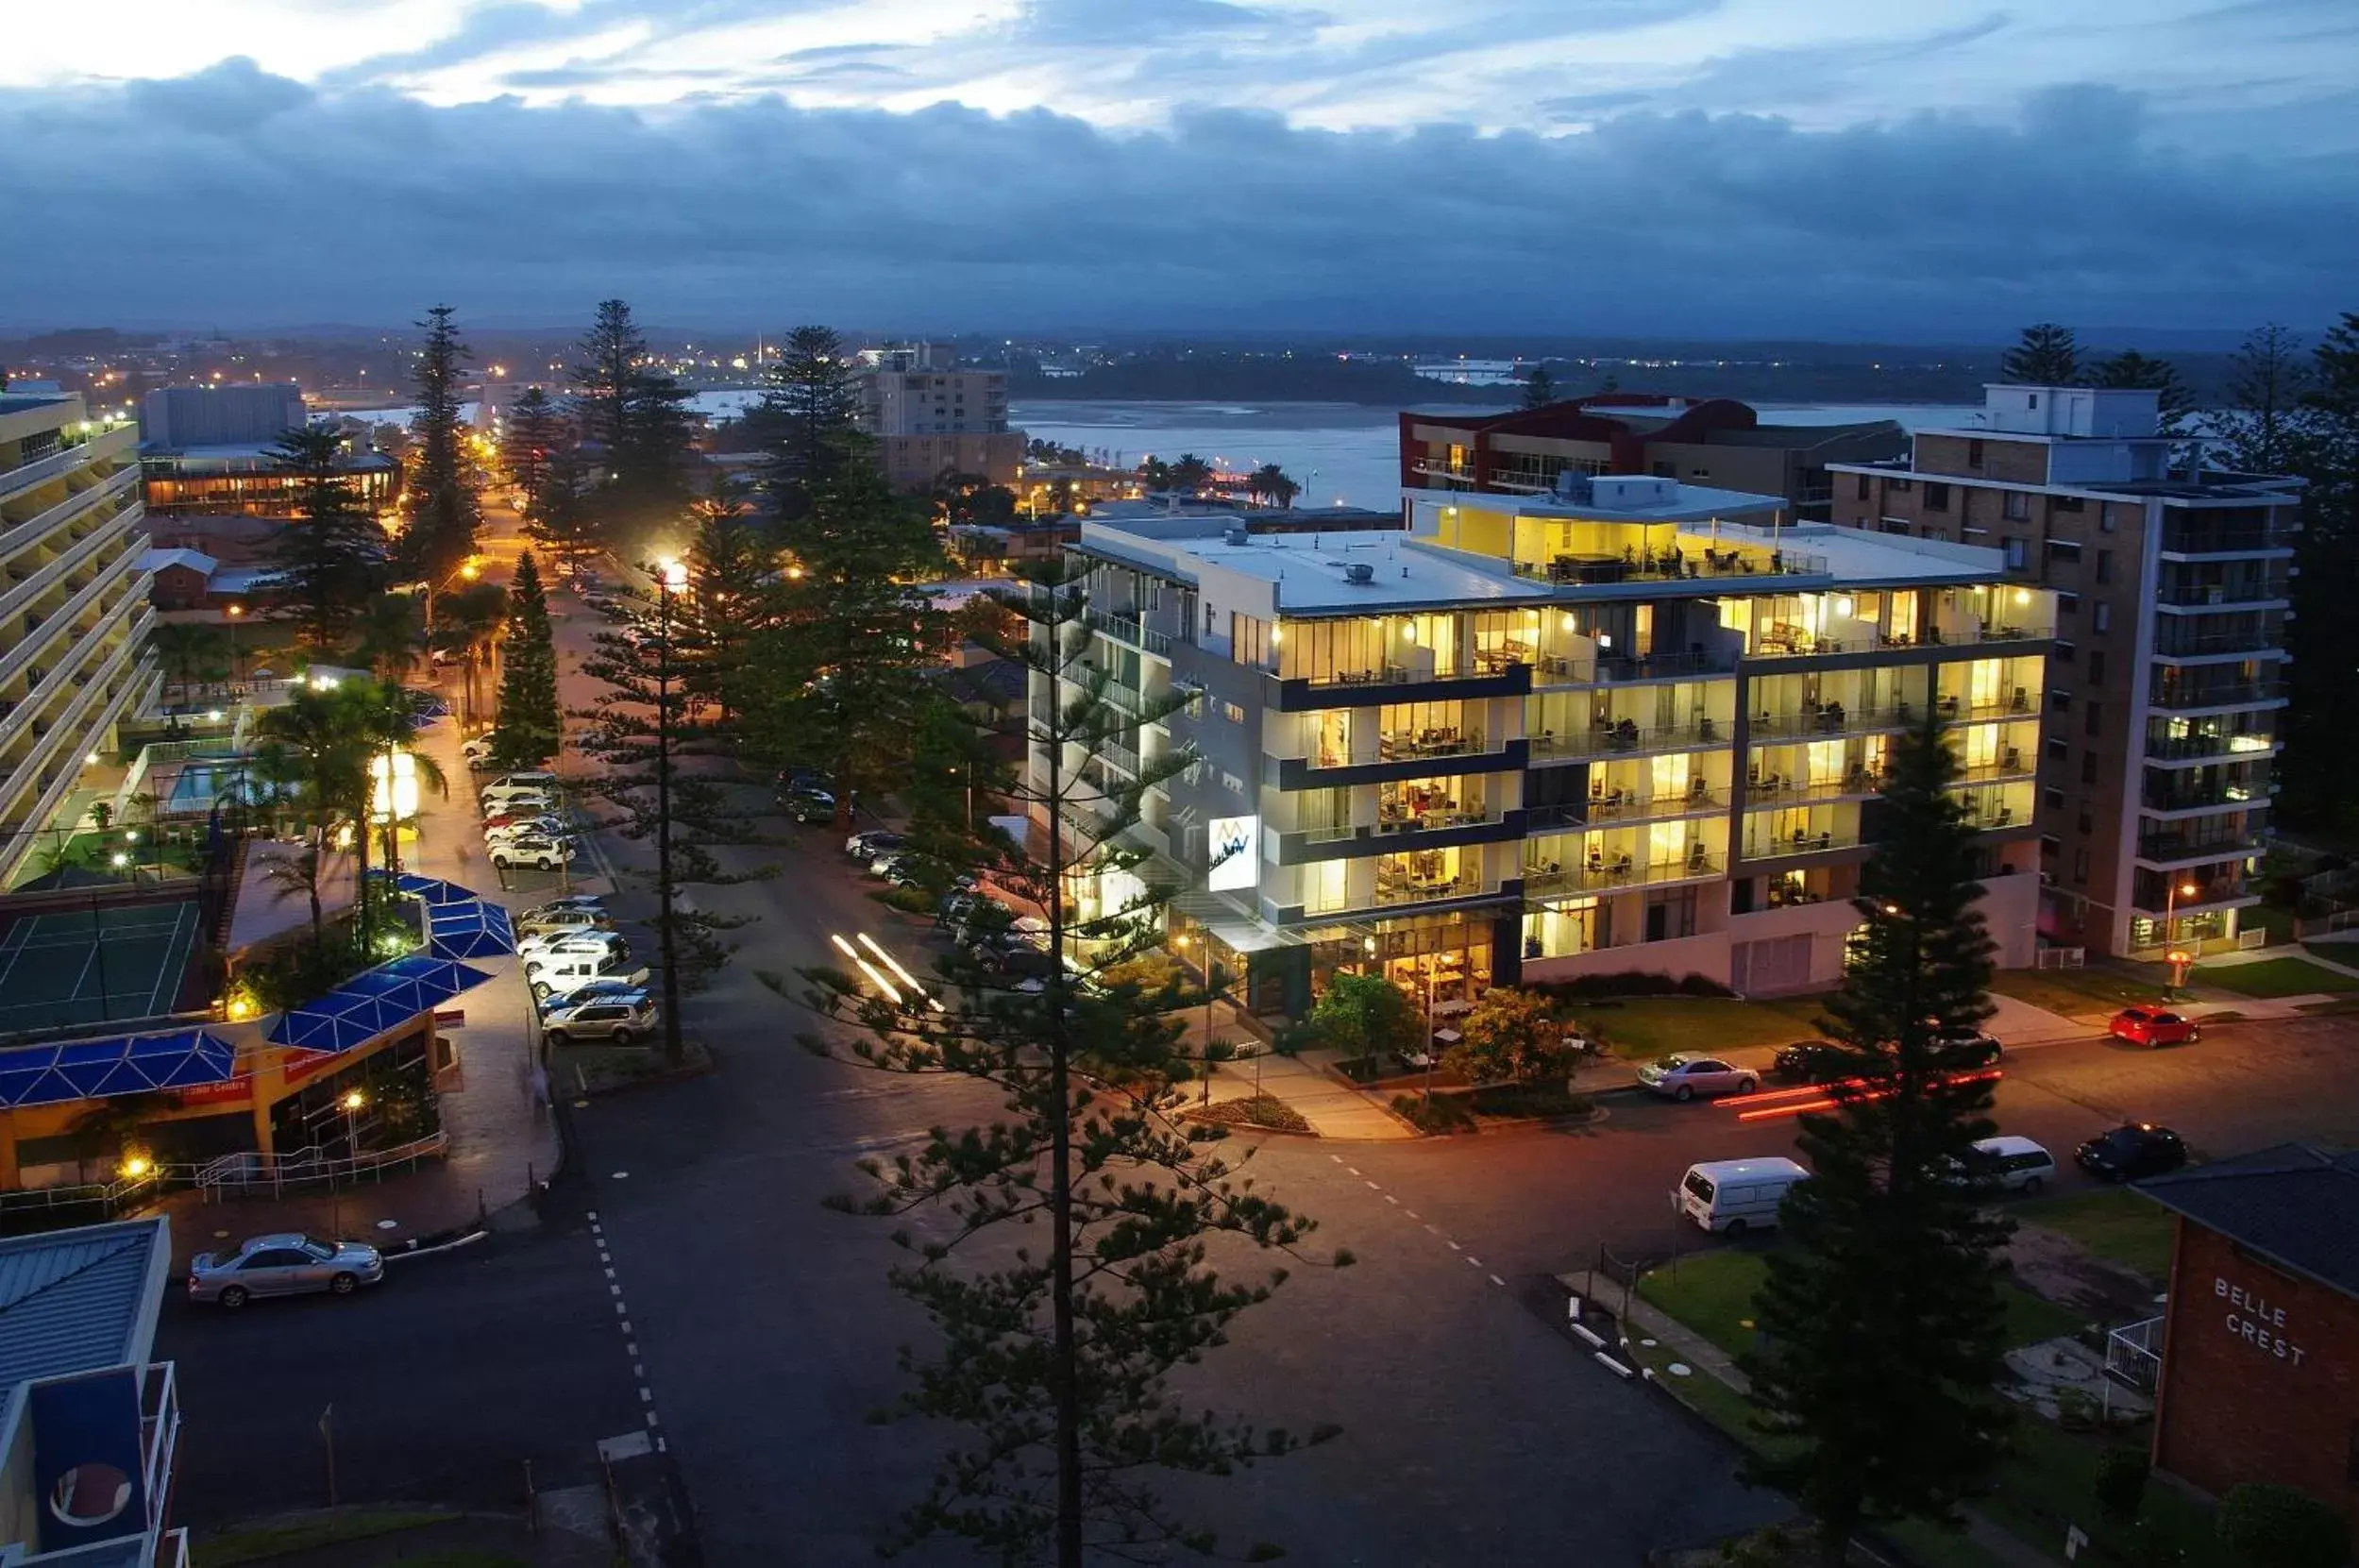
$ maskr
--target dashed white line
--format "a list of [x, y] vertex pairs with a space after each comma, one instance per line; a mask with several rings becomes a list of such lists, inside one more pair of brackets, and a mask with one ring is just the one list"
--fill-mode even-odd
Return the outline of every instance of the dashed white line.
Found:
[[1445, 1238], [1448, 1246], [1454, 1251], [1463, 1252], [1461, 1244], [1453, 1239], [1448, 1239]]
[[644, 1404], [652, 1404], [653, 1398], [651, 1389], [642, 1385], [638, 1391]]
[[1347, 1172], [1356, 1176], [1359, 1176], [1362, 1173], [1356, 1168], [1346, 1166]]
[[1404, 1212], [1406, 1216], [1413, 1221], [1418, 1221], [1420, 1218], [1415, 1211], [1404, 1208]]
[[1373, 1190], [1381, 1190], [1377, 1183], [1363, 1178], [1365, 1185]]
[[650, 1409], [646, 1413], [646, 1421], [649, 1427], [652, 1428], [660, 1425], [656, 1412]]
[[1330, 1154], [1330, 1158], [1334, 1163], [1342, 1164], [1341, 1156]]
[[619, 1298], [621, 1294], [621, 1290], [618, 1283], [610, 1283], [610, 1293], [614, 1296]]
[[1471, 1255], [1466, 1255], [1465, 1259], [1470, 1265], [1478, 1269], [1482, 1267], [1481, 1263], [1479, 1259]]
[[605, 1275], [608, 1280], [613, 1281], [615, 1277], [615, 1272], [610, 1265], [603, 1270]]
[[1397, 1197], [1387, 1193], [1385, 1196], [1388, 1203], [1397, 1206], [1399, 1203]]
[[1494, 1285], [1504, 1288], [1507, 1282], [1496, 1273], [1492, 1273], [1488, 1276]]

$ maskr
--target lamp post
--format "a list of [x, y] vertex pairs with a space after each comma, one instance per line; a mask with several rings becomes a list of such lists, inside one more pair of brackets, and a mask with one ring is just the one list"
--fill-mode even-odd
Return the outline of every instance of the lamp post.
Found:
[[232, 683], [243, 682], [242, 669], [238, 648], [237, 629], [244, 613], [243, 603], [232, 602], [225, 608], [227, 620], [229, 650]]
[[667, 1056], [677, 1059], [682, 1051], [674, 923], [678, 918], [671, 868], [671, 818], [670, 813], [672, 706], [670, 691], [672, 658], [671, 629], [673, 597], [687, 586], [687, 568], [682, 561], [667, 557], [656, 562], [659, 597], [656, 726], [656, 835], [658, 887], [661, 903], [658, 924]]
[[1202, 935], [1184, 933], [1177, 935], [1173, 940], [1184, 950], [1192, 945], [1200, 946], [1204, 994], [1205, 999], [1202, 1103], [1209, 1104], [1212, 1071], [1211, 1052], [1214, 1023], [1213, 958], [1208, 932]]
[[345, 1115], [347, 1133], [347, 1157], [357, 1163], [359, 1151], [357, 1141], [357, 1116], [367, 1101], [364, 1092], [357, 1087], [343, 1092], [338, 1103]]
[[2166, 961], [2170, 964], [2172, 973], [2168, 989], [2173, 992], [2183, 986], [2186, 972], [2191, 961], [2191, 955], [2178, 949], [2175, 940], [2175, 905], [2177, 898], [2183, 895], [2192, 899], [2199, 895], [2199, 888], [2191, 881], [2182, 883], [2174, 878], [2166, 889], [2166, 903], [2164, 940]]

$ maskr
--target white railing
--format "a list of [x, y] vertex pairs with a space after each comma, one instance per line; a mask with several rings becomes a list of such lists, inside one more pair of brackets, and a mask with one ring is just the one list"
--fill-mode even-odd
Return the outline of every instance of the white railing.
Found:
[[52, 479], [87, 464], [116, 455], [128, 455], [136, 446], [136, 428], [126, 423], [71, 443], [41, 460], [0, 473], [0, 499]]
[[2142, 1393], [2151, 1394], [2159, 1385], [2165, 1317], [2157, 1316], [2110, 1331], [2106, 1346], [2106, 1368], [2107, 1374]]
[[135, 464], [113, 475], [98, 484], [71, 495], [22, 523], [0, 531], [0, 558], [10, 556], [37, 542], [105, 498], [126, 494], [140, 482], [141, 471]]
[[275, 1195], [287, 1187], [348, 1180], [364, 1173], [379, 1174], [388, 1167], [442, 1155], [447, 1150], [448, 1133], [440, 1131], [398, 1147], [331, 1158], [319, 1146], [285, 1154], [244, 1152], [220, 1156], [198, 1171], [194, 1181], [209, 1201], [229, 1190], [268, 1188]]

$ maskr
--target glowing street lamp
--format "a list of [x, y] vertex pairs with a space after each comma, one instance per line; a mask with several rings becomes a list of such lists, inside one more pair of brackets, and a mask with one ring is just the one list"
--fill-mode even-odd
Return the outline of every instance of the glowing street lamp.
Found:
[[2193, 881], [2181, 882], [2174, 879], [2166, 890], [2166, 904], [2164, 938], [2167, 951], [2165, 956], [2172, 969], [2170, 987], [2174, 991], [2182, 986], [2193, 956], [2189, 953], [2175, 947], [2175, 903], [2179, 897], [2197, 898], [2201, 890]]

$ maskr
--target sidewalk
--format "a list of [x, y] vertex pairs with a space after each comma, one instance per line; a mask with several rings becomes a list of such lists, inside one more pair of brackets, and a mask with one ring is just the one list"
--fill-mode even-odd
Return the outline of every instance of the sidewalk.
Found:
[[[516, 959], [470, 959], [495, 978], [454, 1001], [465, 1021], [445, 1030], [457, 1062], [438, 1086], [448, 1151], [439, 1162], [329, 1190], [313, 1189], [278, 1199], [241, 1198], [205, 1204], [195, 1192], [175, 1193], [160, 1206], [173, 1216], [174, 1267], [181, 1271], [194, 1254], [257, 1234], [290, 1230], [332, 1231], [389, 1247], [465, 1228], [515, 1204], [558, 1169], [562, 1147], [549, 1107], [533, 1099], [531, 1073], [536, 1031]], [[510, 901], [481, 848], [471, 774], [460, 758], [456, 720], [446, 720], [420, 733], [418, 748], [440, 765], [449, 786], [447, 799], [427, 793], [421, 802], [417, 840], [404, 847], [404, 870], [453, 881], [507, 906]]]
[[[1253, 1059], [1219, 1062], [1211, 1081], [1210, 1100], [1216, 1104], [1252, 1097], [1258, 1082], [1260, 1092], [1277, 1098], [1301, 1114], [1319, 1137], [1342, 1140], [1405, 1139], [1419, 1136], [1369, 1094], [1349, 1087], [1324, 1069], [1336, 1053], [1314, 1051], [1294, 1058], [1272, 1052], [1237, 1021], [1232, 1003], [1218, 1003], [1212, 1036], [1261, 1053]], [[1187, 1011], [1183, 1049], [1200, 1058], [1205, 1039], [1204, 1008]]]

